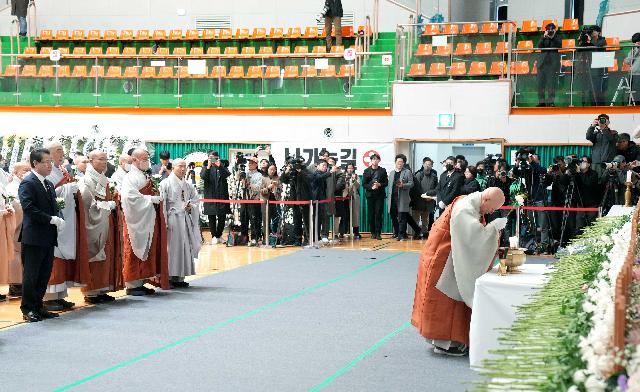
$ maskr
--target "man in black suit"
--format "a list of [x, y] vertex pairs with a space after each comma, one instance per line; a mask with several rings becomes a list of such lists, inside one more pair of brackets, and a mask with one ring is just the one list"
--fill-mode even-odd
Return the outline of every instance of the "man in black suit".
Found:
[[31, 173], [26, 176], [20, 184], [18, 192], [24, 216], [20, 236], [22, 251], [23, 277], [23, 293], [21, 307], [24, 321], [35, 322], [59, 316], [44, 309], [43, 300], [52, 269], [54, 254], [54, 248], [57, 244], [57, 230], [62, 229], [65, 223], [58, 215], [54, 185], [45, 178], [52, 172], [52, 161], [48, 149], [36, 149], [30, 153]]
[[461, 194], [461, 189], [464, 182], [464, 175], [455, 169], [456, 158], [451, 156], [445, 160], [444, 165], [445, 170], [441, 175], [436, 189], [426, 193], [429, 196], [436, 196], [437, 202], [441, 214], [447, 206], [457, 197]]

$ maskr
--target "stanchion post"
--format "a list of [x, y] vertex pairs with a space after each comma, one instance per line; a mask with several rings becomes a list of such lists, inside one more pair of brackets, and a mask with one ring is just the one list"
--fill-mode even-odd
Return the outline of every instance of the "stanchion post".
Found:
[[350, 196], [349, 201], [349, 210], [350, 234], [352, 241], [353, 239], [354, 234], [353, 231], [353, 196]]
[[265, 201], [265, 221], [264, 240], [264, 244], [267, 248], [268, 247], [270, 246], [269, 241], [269, 229], [270, 224], [269, 215], [269, 199], [268, 199], [266, 200]]
[[520, 220], [521, 210], [521, 206], [518, 205], [516, 209], [516, 236], [518, 239], [518, 248], [520, 245], [519, 241], [520, 237]]
[[308, 205], [309, 207], [309, 225], [308, 229], [309, 231], [308, 240], [308, 244], [309, 248], [314, 246], [314, 242], [313, 235], [315, 230], [314, 225], [313, 203], [311, 200]]
[[[319, 212], [319, 201], [315, 200], [316, 207], [314, 211], [314, 243], [319, 241], [319, 223], [318, 221], [320, 213]], [[317, 237], [318, 241], [315, 241]]]

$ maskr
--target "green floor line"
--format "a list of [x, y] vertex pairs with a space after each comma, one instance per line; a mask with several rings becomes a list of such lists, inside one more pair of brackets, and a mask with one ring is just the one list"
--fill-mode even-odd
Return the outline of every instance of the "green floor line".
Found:
[[369, 355], [374, 352], [385, 343], [392, 338], [396, 336], [400, 333], [405, 329], [410, 326], [410, 321], [408, 321], [402, 325], [395, 330], [384, 337], [375, 343], [371, 346], [365, 351], [350, 362], [341, 368], [322, 382], [311, 389], [311, 392], [316, 392], [321, 391], [343, 374], [355, 366]]
[[313, 286], [248, 312], [213, 325], [193, 334], [173, 342], [120, 363], [54, 390], [56, 392], [65, 391], [105, 375], [119, 369], [186, 342], [251, 316], [292, 300], [302, 295], [310, 293], [319, 289], [347, 278], [386, 262], [407, 252], [399, 252], [376, 262], [341, 275], [328, 281]]

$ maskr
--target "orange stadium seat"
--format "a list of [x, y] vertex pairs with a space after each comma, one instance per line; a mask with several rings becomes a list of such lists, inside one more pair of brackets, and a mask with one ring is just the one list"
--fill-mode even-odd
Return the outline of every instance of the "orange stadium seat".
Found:
[[496, 45], [496, 50], [495, 48], [494, 54], [507, 54], [510, 47], [510, 43], [505, 41], [498, 41]]
[[580, 28], [578, 19], [564, 19], [563, 22], [561, 29], [563, 31], [578, 31]]
[[278, 46], [276, 52], [278, 54], [290, 54], [291, 52], [291, 48], [288, 46]]
[[139, 74], [139, 67], [135, 66], [129, 66], [125, 68], [124, 74], [124, 78], [138, 78]]
[[326, 48], [326, 46], [313, 46], [312, 51], [312, 53], [317, 53], [315, 54], [321, 53], [319, 54], [326, 53], [327, 53]]
[[574, 51], [576, 46], [575, 41], [575, 39], [563, 39], [562, 42], [562, 46], [563, 50], [559, 50], [559, 52], [569, 52]]
[[94, 30], [89, 30], [88, 37], [87, 35], [87, 40], [91, 40], [89, 41], [96, 40], [100, 40], [101, 38], [101, 32], [102, 31], [93, 29]]
[[3, 76], [8, 77], [15, 77], [18, 73], [19, 66], [17, 65], [7, 65], [7, 66], [4, 73], [3, 72]]
[[188, 72], [188, 66], [180, 66], [177, 68], [176, 77], [177, 78], [183, 79], [185, 78], [189, 78], [190, 76], [190, 74]]
[[342, 37], [345, 38], [350, 38], [354, 37], [354, 31], [353, 26], [343, 26], [341, 27], [342, 33]]
[[527, 61], [513, 61], [511, 64], [511, 74], [518, 75], [525, 75], [530, 73], [529, 62]]
[[243, 66], [231, 66], [229, 72], [227, 76], [228, 79], [240, 79], [244, 78], [244, 70]]
[[89, 77], [93, 78], [100, 77], [100, 78], [105, 76], [105, 70], [103, 66], [95, 66], [95, 65], [91, 67], [91, 71], [90, 72]]
[[544, 31], [546, 27], [549, 23], [553, 23], [556, 27], [556, 31], [557, 29], [558, 31], [559, 27], [557, 19], [545, 19], [547, 20], [543, 20], [541, 25], [540, 26], [540, 31]]
[[[241, 51], [241, 54], [246, 55], [255, 55], [256, 53], [256, 49], [257, 48], [248, 46], [249, 47], [243, 47]], [[227, 54], [226, 51], [225, 54]]]
[[141, 47], [139, 53], [137, 54], [141, 55], [148, 56], [153, 54], [152, 47]]
[[433, 54], [432, 45], [433, 44], [419, 44], [417, 50], [415, 54], [417, 56], [429, 56]]
[[213, 66], [211, 72], [210, 77], [216, 79], [225, 78], [226, 76], [226, 67], [224, 66]]
[[174, 77], [173, 67], [171, 66], [161, 66], [158, 72], [157, 78], [165, 79], [169, 79]]
[[26, 47], [23, 52], [23, 56], [27, 57], [28, 56], [36, 55], [37, 53], [37, 48], [35, 47]]
[[219, 47], [210, 47], [208, 48], [207, 49], [207, 55], [217, 55], [221, 54], [221, 48]]
[[105, 77], [108, 78], [122, 78], [122, 68], [119, 66], [109, 66]]
[[200, 34], [198, 30], [196, 29], [188, 29], [186, 33], [186, 40], [199, 40], [200, 38]]
[[74, 47], [73, 52], [74, 55], [86, 55], [87, 53], [86, 48], [84, 47], [76, 46], [78, 47]]
[[[503, 22], [501, 27], [500, 29], [500, 33], [503, 34], [508, 34], [509, 32], [516, 33], [517, 31], [517, 26], [513, 23]], [[537, 29], [536, 27], [536, 31], [537, 33]]]
[[218, 39], [223, 40], [229, 40], [233, 38], [233, 34], [231, 29], [220, 29], [218, 35]]
[[36, 72], [36, 65], [32, 64], [27, 64], [23, 66], [22, 65], [22, 70], [20, 74], [21, 77], [36, 77], [37, 73]]
[[449, 70], [449, 75], [452, 76], [464, 76], [467, 74], [466, 63], [464, 62], [453, 62]]
[[452, 44], [450, 43], [444, 46], [440, 46], [436, 47], [436, 51], [435, 55], [438, 56], [451, 56], [452, 52]]
[[497, 34], [498, 32], [498, 23], [496, 22], [490, 22], [486, 23], [483, 23], [481, 27], [481, 31], [479, 31], [483, 34]]
[[302, 34], [301, 33], [301, 28], [297, 27], [293, 27], [295, 28], [289, 28], [288, 31], [287, 38], [293, 39], [297, 39], [301, 38]]
[[251, 36], [253, 40], [254, 39], [265, 39], [266, 37], [266, 29], [264, 28], [254, 28]]
[[140, 29], [142, 30], [138, 30], [135, 37], [136, 40], [148, 40], [150, 39], [150, 35], [149, 30], [145, 29]]
[[462, 43], [457, 43], [455, 53], [453, 54], [458, 55], [470, 55], [473, 53], [472, 50], [472, 44], [468, 42], [460, 42]]
[[614, 58], [614, 61], [613, 66], [607, 68], [609, 73], [614, 73], [619, 71], [619, 69], [618, 60]]
[[415, 63], [411, 65], [410, 70], [408, 76], [412, 77], [425, 76], [426, 76], [426, 68], [425, 63]]
[[249, 31], [249, 29], [245, 28], [238, 28], [236, 31], [235, 39], [238, 39], [245, 40], [250, 38]]
[[[104, 39], [108, 41], [114, 41], [118, 39], [118, 35], [116, 30], [106, 30], [104, 35]], [[121, 40], [128, 40], [125, 38], [121, 38]]]
[[167, 40], [167, 31], [165, 30], [154, 30], [153, 33], [153, 40], [156, 41], [164, 41], [166, 38]]
[[467, 23], [463, 25], [463, 26], [461, 34], [466, 35], [472, 34], [476, 34], [479, 32], [478, 25], [475, 23]]
[[186, 55], [186, 48], [184, 47], [175, 47], [173, 50], [172, 56], [173, 55]]
[[317, 75], [317, 70], [315, 66], [303, 66], [302, 68], [302, 72], [301, 77], [306, 78], [315, 78], [319, 75]]
[[103, 53], [102, 47], [91, 47], [89, 51], [89, 54], [92, 55], [102, 55]]
[[489, 74], [492, 75], [502, 75], [506, 73], [506, 62], [504, 61], [500, 61], [496, 62], [492, 62]]
[[53, 38], [52, 30], [48, 29], [43, 29], [45, 30], [41, 30], [39, 36], [39, 40], [44, 41], [52, 40]]
[[49, 55], [53, 49], [52, 47], [41, 47], [40, 50], [40, 54], [43, 55]]
[[50, 78], [54, 77], [54, 73], [53, 68], [51, 65], [41, 65], [38, 71], [38, 75], [36, 75], [40, 78]]
[[[517, 49], [533, 49], [534, 45], [532, 40], [521, 40], [523, 41], [518, 41], [517, 45]], [[530, 50], [523, 50], [518, 53], [531, 53], [534, 51]]]
[[106, 55], [120, 55], [120, 51], [118, 47], [117, 46], [115, 47], [108, 47], [106, 53]]
[[344, 53], [345, 48], [343, 47], [345, 46], [335, 46], [335, 45], [331, 47], [331, 53]]
[[309, 53], [309, 49], [308, 46], [296, 46], [294, 50], [294, 53], [299, 54], [304, 54]]
[[247, 72], [246, 78], [249, 79], [255, 79], [262, 78], [264, 74], [263, 71], [264, 69], [260, 66], [249, 66]]
[[299, 76], [299, 70], [298, 66], [294, 65], [292, 66], [285, 66], [284, 73], [284, 78], [298, 78]]
[[195, 47], [191, 47], [189, 54], [192, 55], [203, 55], [203, 48], [201, 47], [197, 47], [193, 46]]
[[135, 56], [136, 54], [136, 48], [134, 47], [124, 47], [123, 50], [122, 55], [125, 56]]
[[73, 68], [72, 77], [77, 78], [86, 78], [87, 76], [87, 67], [84, 65], [77, 65]]
[[342, 78], [347, 78], [351, 77], [351, 78], [355, 77], [355, 69], [353, 65], [354, 64], [343, 64], [341, 65], [340, 66], [338, 76]]
[[182, 29], [171, 29], [169, 35], [169, 40], [173, 40], [174, 41], [183, 39], [183, 34]]
[[281, 74], [281, 67], [279, 66], [267, 66], [266, 69], [264, 77], [268, 79], [272, 79], [279, 78]]
[[271, 28], [269, 35], [269, 38], [272, 39], [282, 39], [283, 37], [283, 28]]
[[455, 24], [445, 24], [443, 27], [442, 34], [447, 35], [457, 35], [459, 32], [459, 25]]
[[66, 55], [70, 54], [70, 50], [69, 47], [59, 47], [58, 50], [59, 50], [61, 55]]
[[59, 65], [57, 68], [57, 77], [62, 78], [66, 78], [71, 76], [71, 70], [69, 65]]
[[214, 29], [205, 29], [202, 34], [202, 39], [207, 40], [212, 40], [216, 38], [216, 33]]
[[[125, 41], [132, 40], [134, 39], [134, 35], [133, 30], [128, 29], [126, 30], [121, 30], [119, 39]], [[112, 31], [114, 30], [109, 30], [106, 32]], [[114, 37], [114, 41], [116, 39], [115, 35]], [[106, 40], [106, 36], [105, 34], [105, 38]]]
[[79, 30], [73, 30], [72, 35], [72, 40], [77, 41], [84, 40], [85, 38], [85, 34], [84, 30]]
[[439, 35], [440, 33], [440, 25], [428, 24], [424, 26], [424, 31], [422, 35], [424, 36], [428, 36]]
[[446, 64], [444, 63], [431, 63], [429, 69], [428, 76], [446, 76]]
[[329, 66], [325, 69], [321, 69], [320, 72], [319, 77], [324, 78], [333, 78], [337, 76], [336, 71], [335, 65], [327, 65]]
[[224, 54], [227, 55], [237, 55], [239, 52], [237, 47], [226, 47], [224, 50]]
[[273, 54], [273, 47], [269, 46], [264, 46], [259, 48], [259, 54]]
[[487, 71], [486, 62], [481, 62], [475, 61], [471, 63], [470, 68], [468, 75], [473, 76], [483, 76], [487, 74]]
[[[536, 20], [523, 20], [522, 23], [520, 31], [523, 33], [530, 33], [537, 32], [539, 31], [538, 27], [537, 22]], [[503, 27], [509, 24], [505, 23], [504, 22]], [[506, 29], [504, 32], [508, 32]]]
[[479, 55], [485, 55], [492, 54], [492, 43], [490, 42], [479, 42], [476, 44], [476, 48], [474, 54]]
[[156, 76], [156, 68], [151, 66], [144, 66], [142, 69], [140, 77], [145, 79], [149, 79], [157, 77]]
[[607, 46], [611, 46], [612, 47], [605, 49], [608, 51], [615, 51], [620, 49], [619, 44], [620, 46], [620, 41], [619, 37], [605, 37]]
[[56, 35], [55, 40], [69, 40], [70, 36], [69, 35], [69, 31], [66, 29], [61, 29], [56, 32]]
[[316, 27], [306, 27], [305, 30], [304, 34], [304, 38], [311, 39], [318, 38], [318, 28]]
[[169, 55], [169, 48], [167, 47], [158, 47], [156, 50], [156, 51], [155, 55], [160, 56], [165, 56]]

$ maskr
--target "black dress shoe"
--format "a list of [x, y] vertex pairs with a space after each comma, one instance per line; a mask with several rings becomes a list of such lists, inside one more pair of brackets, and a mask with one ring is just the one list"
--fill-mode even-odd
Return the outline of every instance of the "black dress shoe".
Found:
[[84, 298], [84, 302], [88, 304], [99, 304], [103, 302], [99, 296], [90, 296], [92, 297], [85, 296]]
[[56, 313], [50, 312], [45, 309], [41, 309], [38, 313], [42, 319], [47, 319], [56, 318], [60, 316]]
[[68, 310], [73, 308], [75, 305], [75, 303], [67, 301], [63, 299], [58, 299], [57, 302], [61, 305], [62, 305], [64, 310]]
[[105, 293], [101, 294], [100, 293], [97, 297], [103, 302], [112, 302], [116, 300], [116, 298]]
[[152, 295], [156, 293], [156, 291], [154, 289], [148, 288], [144, 286], [141, 287], [141, 288], [145, 293], [145, 295]]
[[22, 285], [10, 285], [9, 287], [9, 291], [8, 293], [9, 297], [21, 297], [22, 295]]
[[138, 288], [127, 288], [126, 290], [126, 294], [132, 296], [143, 296], [147, 295], [145, 290], [144, 290], [140, 287], [136, 287]]
[[37, 322], [42, 321], [42, 317], [37, 312], [33, 311], [29, 311], [28, 313], [24, 314], [23, 315], [23, 320], [27, 322]]
[[0, 301], [2, 301], [6, 300], [7, 296], [3, 294], [0, 294]]
[[173, 281], [175, 282], [171, 282], [171, 286], [175, 288], [187, 288], [189, 287], [189, 283], [188, 282], [180, 281]]
[[45, 301], [44, 304], [44, 308], [48, 311], [60, 311], [64, 310], [64, 306], [56, 300], [52, 300], [50, 301]]

